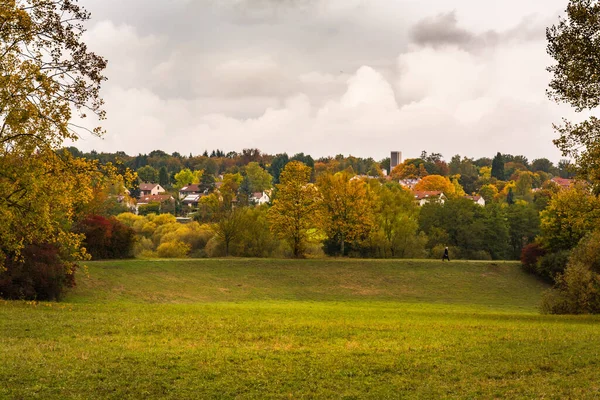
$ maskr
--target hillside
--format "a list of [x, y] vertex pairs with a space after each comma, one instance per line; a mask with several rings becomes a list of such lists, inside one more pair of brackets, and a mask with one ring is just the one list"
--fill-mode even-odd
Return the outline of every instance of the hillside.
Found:
[[0, 383], [0, 398], [89, 399], [159, 398], [170, 399], [225, 398], [231, 399], [300, 398], [598, 398], [599, 369], [600, 328], [598, 316], [542, 316], [535, 310], [546, 286], [520, 271], [516, 263], [409, 261], [317, 260], [214, 260], [90, 262], [87, 276], [80, 274], [78, 287], [61, 303], [14, 302], [0, 301]]
[[450, 263], [437, 261], [409, 260], [290, 260], [238, 259], [208, 260], [173, 261], [145, 260], [94, 262], [88, 264], [87, 274], [81, 272], [78, 277], [78, 287], [66, 297], [68, 302], [126, 301], [152, 303], [175, 303], [249, 301], [387, 301], [464, 304], [505, 308], [519, 307], [532, 310], [536, 308], [545, 285], [521, 271], [517, 263], [454, 261]]

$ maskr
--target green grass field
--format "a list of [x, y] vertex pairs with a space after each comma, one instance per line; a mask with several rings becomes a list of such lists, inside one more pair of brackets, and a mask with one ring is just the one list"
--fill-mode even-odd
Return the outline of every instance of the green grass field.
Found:
[[536, 311], [545, 285], [522, 273], [515, 263], [412, 261], [318, 260], [247, 260], [128, 261], [90, 263], [87, 276], [79, 275], [79, 286], [61, 303], [0, 302], [0, 398], [19, 399], [238, 398], [600, 398], [600, 318], [591, 316], [544, 316]]

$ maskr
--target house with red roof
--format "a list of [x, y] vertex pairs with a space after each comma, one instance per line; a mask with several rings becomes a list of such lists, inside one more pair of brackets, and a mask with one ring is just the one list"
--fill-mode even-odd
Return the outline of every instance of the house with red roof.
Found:
[[167, 191], [158, 184], [152, 183], [143, 183], [139, 185], [140, 191], [140, 196], [158, 195], [161, 193], [163, 193]]
[[574, 182], [574, 180], [570, 179], [563, 178], [559, 177], [555, 177], [550, 180], [560, 186], [563, 189], [568, 189]]
[[414, 198], [418, 203], [420, 207], [427, 203], [432, 202], [439, 202], [443, 205], [448, 198], [440, 191], [414, 191]]

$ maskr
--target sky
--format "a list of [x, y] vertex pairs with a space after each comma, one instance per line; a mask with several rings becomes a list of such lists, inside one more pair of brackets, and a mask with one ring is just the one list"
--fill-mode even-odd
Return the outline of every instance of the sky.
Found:
[[522, 154], [531, 159], [546, 157], [556, 162], [562, 157], [551, 141], [557, 136], [551, 125], [575, 114], [567, 106], [553, 104], [544, 94], [551, 76], [545, 70], [553, 61], [546, 53], [545, 30], [562, 16], [567, 0], [507, 0], [499, 1], [459, 0], [79, 0], [93, 14], [84, 37], [89, 49], [109, 59], [102, 91], [108, 118], [101, 123], [107, 132], [101, 140], [84, 134], [74, 145], [83, 150], [120, 151], [135, 155], [156, 150], [198, 155], [206, 150], [240, 151], [245, 148], [258, 148], [267, 153], [305, 153], [317, 157], [341, 154], [382, 159], [393, 150], [402, 151], [405, 158], [418, 156], [423, 151], [440, 153], [448, 160], [455, 154], [477, 158], [503, 153]]

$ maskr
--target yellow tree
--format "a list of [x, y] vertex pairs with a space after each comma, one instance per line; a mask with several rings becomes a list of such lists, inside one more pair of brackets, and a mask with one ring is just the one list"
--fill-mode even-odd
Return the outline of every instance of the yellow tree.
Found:
[[279, 238], [285, 240], [290, 245], [294, 257], [298, 258], [303, 256], [308, 242], [316, 237], [318, 226], [321, 220], [321, 198], [318, 188], [310, 182], [311, 168], [298, 161], [292, 161], [286, 165], [280, 176], [280, 183], [276, 186], [277, 190], [275, 199], [269, 211], [268, 216], [271, 231]]
[[322, 203], [323, 211], [323, 228], [329, 239], [338, 242], [341, 256], [345, 255], [345, 244], [364, 238], [373, 230], [375, 223], [375, 195], [370, 190], [365, 181], [358, 179], [351, 179], [351, 175], [346, 172], [341, 172], [333, 175], [329, 174], [319, 176], [318, 185], [323, 199]]
[[197, 184], [201, 181], [204, 171], [202, 170], [193, 171], [187, 168], [180, 171], [174, 175], [175, 181], [176, 181], [175, 188], [179, 189], [190, 184]]
[[450, 196], [455, 194], [456, 188], [450, 180], [446, 177], [438, 175], [428, 175], [421, 179], [417, 184], [414, 189], [416, 191], [439, 191], [443, 192], [446, 196]]
[[[85, 162], [57, 152], [66, 139], [77, 140], [82, 130], [71, 124], [73, 113], [84, 119], [89, 112], [103, 120], [102, 100], [99, 93], [106, 61], [88, 50], [82, 39], [83, 32], [82, 23], [89, 19], [89, 14], [72, 0], [1, 0], [0, 7], [0, 221], [0, 270], [6, 261], [11, 265], [23, 261], [22, 252], [28, 246], [40, 244], [53, 246], [60, 254], [60, 258], [66, 265], [83, 256], [80, 236], [70, 233], [76, 210], [93, 198], [92, 186], [102, 180], [97, 174], [101, 173], [96, 164]], [[103, 133], [99, 127], [88, 130], [97, 136]]]
[[589, 188], [582, 184], [578, 184], [568, 189], [558, 192], [551, 200], [547, 208], [541, 214], [541, 232], [539, 240], [546, 248], [553, 251], [564, 250], [569, 250], [575, 247], [584, 236], [596, 229], [600, 224], [600, 198], [591, 194]]

